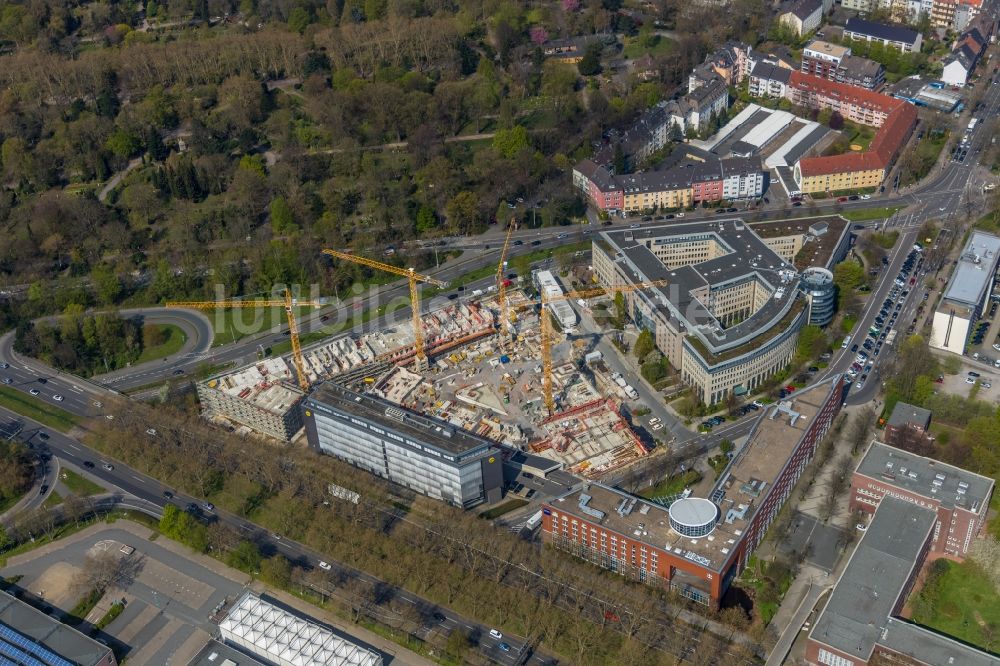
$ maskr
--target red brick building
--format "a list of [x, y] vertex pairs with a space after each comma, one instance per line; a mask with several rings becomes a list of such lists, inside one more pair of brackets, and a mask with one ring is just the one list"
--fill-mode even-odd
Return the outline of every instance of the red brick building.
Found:
[[717, 606], [734, 577], [742, 571], [830, 426], [841, 405], [841, 381], [839, 377], [802, 390], [776, 406], [769, 406], [756, 422], [748, 440], [735, 455], [708, 498], [683, 497], [663, 498], [661, 503], [636, 497], [617, 489], [594, 483], [543, 505], [542, 533], [544, 541], [598, 565], [641, 582], [662, 584], [699, 603]]
[[874, 441], [852, 476], [851, 493], [851, 510], [859, 509], [873, 515], [884, 497], [889, 496], [935, 511], [936, 517], [930, 547], [931, 552], [962, 558], [966, 555], [971, 541], [979, 534], [985, 522], [994, 486], [993, 479]]

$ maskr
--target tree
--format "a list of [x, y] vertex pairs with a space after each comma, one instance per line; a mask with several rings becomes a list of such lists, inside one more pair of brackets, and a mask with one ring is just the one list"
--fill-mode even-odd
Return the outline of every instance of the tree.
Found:
[[624, 153], [624, 151], [620, 142], [616, 142], [613, 151], [613, 167], [616, 175], [624, 175], [628, 172], [627, 165], [627, 159]]
[[844, 124], [844, 119], [842, 115], [839, 111], [833, 111], [830, 116], [828, 120], [828, 125], [831, 129], [839, 131], [843, 128]]
[[495, 134], [492, 141], [492, 147], [505, 157], [509, 159], [514, 157], [529, 147], [528, 136], [527, 130], [524, 126], [516, 125], [510, 129], [498, 129]]
[[91, 272], [91, 278], [95, 293], [100, 304], [107, 305], [115, 303], [122, 292], [122, 284], [118, 276], [114, 271], [112, 267], [106, 263], [99, 263]]
[[300, 34], [302, 34], [311, 22], [311, 18], [308, 11], [302, 7], [295, 7], [289, 13], [287, 23], [290, 29]]
[[623, 292], [616, 292], [614, 297], [615, 311], [615, 320], [614, 324], [616, 329], [623, 330], [626, 319], [627, 311], [625, 298]]
[[592, 76], [600, 73], [602, 69], [600, 57], [603, 45], [599, 42], [588, 46], [584, 55], [577, 64], [578, 72], [584, 76]]
[[449, 227], [452, 232], [464, 235], [470, 233], [477, 225], [479, 218], [478, 200], [472, 192], [462, 191], [453, 197], [446, 205], [446, 214]]
[[421, 236], [435, 229], [438, 224], [437, 218], [432, 208], [424, 205], [418, 209], [416, 217], [415, 227], [417, 234]]
[[263, 560], [260, 564], [260, 569], [261, 578], [272, 585], [279, 588], [286, 588], [291, 578], [291, 564], [285, 557], [279, 554]]
[[120, 158], [128, 158], [136, 154], [143, 146], [142, 142], [138, 136], [131, 132], [118, 128], [106, 141], [105, 146], [116, 156]]
[[643, 329], [640, 333], [635, 343], [633, 351], [636, 358], [642, 360], [651, 352], [655, 350], [655, 341], [653, 337], [652, 332], [647, 329]]
[[276, 235], [284, 235], [296, 231], [298, 228], [294, 221], [292, 211], [286, 199], [280, 196], [273, 199], [270, 205], [271, 226], [273, 231]]
[[241, 540], [237, 547], [228, 553], [226, 561], [229, 566], [239, 569], [250, 574], [256, 574], [261, 571], [262, 557], [259, 549], [253, 542], [246, 540]]

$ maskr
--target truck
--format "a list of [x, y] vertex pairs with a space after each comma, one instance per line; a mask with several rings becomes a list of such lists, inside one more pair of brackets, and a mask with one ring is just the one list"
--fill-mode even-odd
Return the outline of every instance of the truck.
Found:
[[631, 385], [626, 384], [623, 388], [627, 396], [631, 399], [637, 399], [638, 395], [635, 389]]
[[967, 132], [973, 132], [978, 122], [978, 118], [972, 118], [969, 123], [968, 125]]
[[891, 329], [887, 335], [884, 344], [887, 347], [891, 346], [896, 338], [897, 332], [895, 329]]
[[540, 510], [535, 513], [531, 515], [528, 519], [525, 524], [525, 528], [530, 531], [535, 529], [541, 523], [543, 514], [542, 510]]

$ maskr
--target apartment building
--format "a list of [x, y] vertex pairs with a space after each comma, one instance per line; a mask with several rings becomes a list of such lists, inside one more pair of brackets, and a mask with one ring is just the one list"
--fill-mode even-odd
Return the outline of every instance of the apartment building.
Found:
[[793, 30], [796, 36], [802, 37], [818, 29], [821, 25], [824, 7], [823, 0], [792, 0], [783, 5], [779, 10], [778, 17], [778, 22]]
[[792, 70], [767, 62], [762, 61], [755, 64], [749, 76], [748, 85], [748, 91], [751, 96], [771, 98], [783, 98], [787, 96], [789, 83]]
[[847, 19], [843, 34], [844, 40], [863, 41], [871, 43], [879, 43], [886, 47], [895, 48], [904, 53], [919, 53], [922, 45], [922, 36], [919, 32], [902, 26], [878, 23], [855, 17]]
[[826, 79], [835, 80], [837, 69], [843, 59], [851, 54], [850, 47], [833, 44], [822, 40], [813, 40], [803, 49], [800, 71], [805, 74], [809, 74]]
[[712, 118], [723, 113], [728, 106], [728, 85], [722, 78], [716, 75], [711, 79], [677, 100], [672, 100], [666, 103], [665, 108], [669, 124], [675, 126], [683, 133], [703, 130]]
[[963, 31], [978, 17], [984, 14], [984, 0], [931, 0], [930, 15], [932, 27], [951, 29], [957, 31]]
[[858, 123], [879, 128], [885, 121], [891, 111], [898, 107], [900, 101], [877, 92], [799, 72], [793, 72], [790, 77], [786, 97], [795, 105], [813, 109], [829, 109], [839, 112], [844, 118]]

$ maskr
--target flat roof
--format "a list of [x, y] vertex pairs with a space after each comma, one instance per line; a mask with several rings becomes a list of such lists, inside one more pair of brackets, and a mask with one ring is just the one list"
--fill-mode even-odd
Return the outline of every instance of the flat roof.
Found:
[[278, 663], [288, 663], [300, 666], [382, 666], [382, 655], [350, 642], [324, 626], [292, 613], [250, 592], [246, 592], [234, 605], [219, 625], [220, 632], [225, 640], [234, 642], [268, 660]]
[[17, 599], [6, 592], [0, 590], [0, 653], [5, 659], [0, 658], [0, 662], [6, 663], [11, 660], [16, 664], [30, 664], [46, 666], [91, 666], [103, 662], [111, 651], [109, 647], [94, 640], [54, 618]]
[[944, 300], [953, 301], [969, 306], [975, 306], [982, 303], [992, 283], [1000, 253], [1000, 238], [991, 234], [975, 230], [963, 251], [954, 270], [944, 295]]
[[484, 453], [495, 446], [492, 442], [445, 421], [421, 414], [369, 394], [361, 394], [330, 382], [325, 382], [317, 387], [308, 397], [307, 402], [329, 405], [339, 411], [382, 426], [401, 435], [410, 437], [420, 443], [453, 455], [461, 455], [471, 452], [480, 451]]
[[810, 633], [810, 638], [856, 658], [867, 660], [879, 639], [898, 600], [911, 576], [936, 520], [936, 512], [887, 496], [880, 504], [864, 536], [850, 559], [826, 605]]
[[945, 507], [957, 506], [977, 513], [983, 509], [993, 489], [994, 481], [987, 477], [929, 458], [921, 456], [875, 441], [871, 445], [856, 469], [857, 473], [876, 480], [880, 480], [921, 496], [937, 500]]
[[220, 373], [205, 381], [205, 385], [246, 402], [271, 413], [281, 415], [296, 407], [304, 394], [298, 387], [292, 384], [295, 380], [295, 374], [289, 362], [280, 356], [261, 360], [238, 369]]
[[782, 472], [802, 437], [829, 398], [831, 391], [839, 390], [840, 376], [794, 392], [781, 402], [766, 406], [754, 425], [746, 443], [738, 449], [732, 461], [714, 486], [711, 497], [721, 508], [721, 521], [742, 527], [748, 524], [766, 497], [772, 485]]
[[1000, 659], [941, 634], [892, 616], [893, 611], [906, 589], [937, 519], [936, 512], [887, 496], [880, 504], [871, 523], [848, 563], [810, 634], [810, 639], [860, 659], [869, 660], [876, 644], [910, 657], [923, 664], [965, 666], [998, 666]]
[[266, 666], [264, 663], [233, 647], [212, 639], [205, 646], [188, 664], [188, 666]]
[[[668, 507], [598, 483], [591, 483], [548, 503], [554, 510], [664, 550], [720, 573], [726, 567], [755, 512], [768, 495], [774, 482], [788, 463], [791, 454], [838, 382], [840, 378], [826, 381], [796, 392], [781, 411], [772, 406], [760, 414], [746, 444], [741, 448], [709, 497], [681, 506], [681, 518], [697, 524], [706, 517], [709, 502], [718, 508], [715, 529], [705, 537], [691, 538], [672, 530]], [[635, 501], [627, 511], [618, 512], [624, 500]], [[793, 423], [789, 410], [798, 414]], [[589, 497], [582, 507], [580, 501], [583, 496]], [[697, 509], [696, 513], [687, 512], [688, 508]]]
[[887, 423], [889, 426], [899, 427], [911, 424], [915, 424], [926, 429], [930, 421], [932, 413], [929, 410], [902, 402], [897, 402]]
[[[635, 229], [622, 229], [602, 232], [598, 237], [608, 243], [612, 260], [620, 264], [623, 273], [633, 282], [667, 280], [668, 285], [637, 292], [652, 307], [667, 309], [671, 317], [680, 321], [688, 332], [696, 335], [713, 354], [737, 347], [770, 330], [768, 325], [782, 318], [797, 297], [797, 276], [792, 265], [787, 263], [762, 241], [752, 228], [739, 219], [728, 218], [723, 220], [702, 221], [683, 224], [671, 223]], [[739, 284], [750, 280], [762, 281], [774, 295], [747, 319], [725, 329], [693, 292]], [[720, 255], [692, 265], [668, 267], [653, 252], [653, 247], [702, 240], [715, 242]]]

